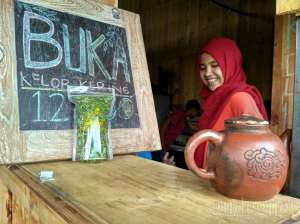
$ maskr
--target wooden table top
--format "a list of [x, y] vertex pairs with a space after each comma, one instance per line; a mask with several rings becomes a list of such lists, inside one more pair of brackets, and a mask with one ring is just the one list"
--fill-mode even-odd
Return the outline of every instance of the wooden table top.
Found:
[[55, 181], [42, 184], [34, 176], [35, 183], [49, 189], [48, 193], [41, 191], [34, 186], [31, 187], [49, 203], [53, 203], [53, 208], [57, 207], [58, 198], [64, 200], [90, 219], [92, 223], [111, 223], [115, 224], [134, 223], [172, 224], [177, 223], [183, 224], [200, 223], [283, 223], [295, 223], [300, 213], [300, 199], [279, 195], [268, 201], [262, 202], [250, 202], [232, 199], [221, 195], [212, 188], [209, 183], [198, 178], [190, 171], [133, 156], [119, 156], [110, 161], [106, 161], [98, 163], [86, 163], [66, 161], [52, 162], [22, 165], [20, 170], [13, 171], [19, 176], [23, 176], [21, 172], [26, 171], [29, 175], [36, 176], [42, 170], [54, 170]]

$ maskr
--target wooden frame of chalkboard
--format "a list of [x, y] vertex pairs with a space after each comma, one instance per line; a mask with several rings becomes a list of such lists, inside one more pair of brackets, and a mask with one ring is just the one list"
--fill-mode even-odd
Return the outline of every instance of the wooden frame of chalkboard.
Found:
[[116, 93], [116, 101], [112, 121], [112, 143], [114, 154], [124, 154], [139, 151], [153, 151], [161, 148], [143, 40], [139, 16], [136, 14], [104, 5], [97, 1], [83, 0], [43, 0], [2, 0], [0, 11], [0, 157], [0, 163], [13, 163], [39, 161], [70, 158], [73, 145], [73, 105], [67, 101], [67, 85], [82, 85], [114, 88]]

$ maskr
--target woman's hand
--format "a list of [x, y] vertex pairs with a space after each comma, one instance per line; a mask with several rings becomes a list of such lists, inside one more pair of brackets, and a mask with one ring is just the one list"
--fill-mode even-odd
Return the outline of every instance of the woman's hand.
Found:
[[169, 159], [169, 152], [166, 152], [163, 158], [163, 161], [162, 162], [169, 165], [175, 166], [174, 155], [172, 155]]

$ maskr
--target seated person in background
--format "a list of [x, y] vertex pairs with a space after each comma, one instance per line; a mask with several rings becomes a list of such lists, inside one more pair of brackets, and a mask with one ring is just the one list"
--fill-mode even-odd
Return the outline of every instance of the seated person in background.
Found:
[[[217, 131], [224, 130], [224, 120], [246, 114], [267, 120], [268, 120], [266, 111], [262, 97], [257, 88], [251, 85], [247, 84], [245, 74], [242, 65], [242, 55], [237, 45], [233, 40], [226, 38], [214, 38], [206, 43], [199, 52], [197, 63], [198, 73], [203, 84], [203, 87], [201, 91], [201, 96], [203, 100], [203, 112], [199, 120], [199, 129], [211, 129]], [[206, 167], [204, 160], [206, 157], [208, 146], [207, 142], [200, 145], [196, 151], [195, 156], [195, 161], [198, 167]]]
[[[170, 145], [174, 143], [176, 139], [185, 129], [185, 124], [188, 124], [187, 120], [192, 119], [200, 115], [201, 109], [200, 105], [197, 100], [193, 99], [188, 101], [185, 106], [185, 110], [180, 110], [173, 112], [161, 126], [160, 129], [160, 134], [162, 147], [164, 155], [163, 162], [171, 165], [175, 165], [174, 160], [174, 156], [168, 159], [169, 153], [168, 153]], [[188, 129], [195, 129], [195, 126], [193, 126]], [[194, 132], [198, 130], [197, 126], [196, 127], [197, 130], [192, 130], [192, 132]]]

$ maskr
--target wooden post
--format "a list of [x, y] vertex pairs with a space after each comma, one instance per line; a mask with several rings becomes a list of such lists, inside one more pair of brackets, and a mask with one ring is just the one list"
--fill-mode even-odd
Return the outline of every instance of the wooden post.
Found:
[[300, 137], [299, 139], [300, 133], [300, 78], [300, 52], [299, 48], [300, 40], [300, 20], [298, 17], [297, 20], [296, 43], [297, 48], [298, 47], [296, 50], [296, 72], [295, 76], [294, 97], [294, 107], [293, 124], [292, 147], [291, 157], [290, 172], [290, 183], [289, 190], [290, 195], [295, 196], [300, 198], [300, 172], [299, 168], [300, 164]]
[[296, 13], [300, 13], [300, 1], [296, 0], [276, 0], [276, 14], [277, 14], [275, 22], [275, 36], [274, 53], [272, 103], [272, 116], [271, 125], [272, 131], [278, 134], [282, 133], [286, 129], [292, 129], [292, 138], [290, 155], [290, 166], [287, 193], [292, 196], [300, 197], [300, 173], [299, 169], [300, 161], [300, 141], [299, 137], [300, 133], [300, 86], [299, 82], [300, 78], [300, 63], [299, 59], [300, 55], [299, 47], [300, 41], [300, 21], [296, 17]]
[[273, 70], [272, 89], [272, 102], [271, 125], [271, 130], [278, 135], [282, 133], [287, 129], [292, 129], [293, 103], [293, 89], [294, 85], [295, 69], [296, 32], [296, 19], [295, 15], [288, 14], [286, 15], [276, 16], [275, 21], [275, 29], [274, 52]]

